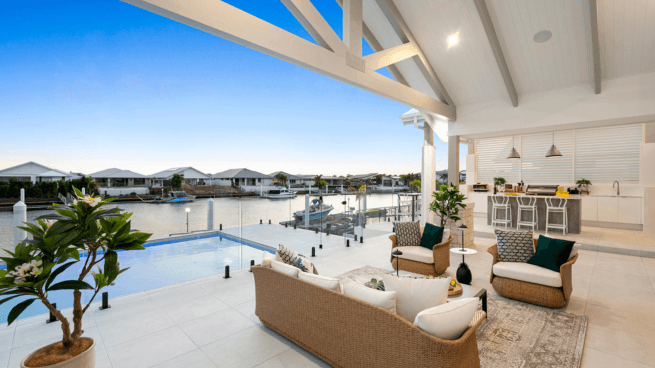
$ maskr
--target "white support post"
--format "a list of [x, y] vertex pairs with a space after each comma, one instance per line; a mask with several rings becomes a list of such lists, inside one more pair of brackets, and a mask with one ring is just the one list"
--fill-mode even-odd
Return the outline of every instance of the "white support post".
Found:
[[211, 198], [209, 198], [207, 204], [208, 202], [207, 222], [207, 230], [213, 230], [214, 226], [214, 200]]
[[260, 197], [263, 197], [263, 186], [264, 185], [260, 184]]
[[428, 209], [432, 198], [432, 194], [436, 188], [436, 150], [434, 146], [434, 132], [430, 125], [426, 123], [423, 128], [424, 134], [424, 141], [422, 149], [422, 160], [421, 183], [421, 225], [425, 225], [427, 223], [433, 223], [433, 213]]
[[343, 0], [343, 41], [346, 46], [354, 56], [360, 57], [362, 56], [363, 20], [363, 0]]
[[23, 201], [18, 201], [13, 207], [13, 226], [14, 242], [14, 246], [23, 241], [27, 238], [27, 233], [23, 230], [18, 228], [18, 226], [25, 226], [26, 221], [27, 223], [26, 214], [27, 208]]
[[449, 136], [448, 139], [448, 185], [452, 184], [459, 185], [459, 154], [460, 136]]
[[81, 191], [83, 195], [86, 195], [85, 190], [85, 189], [86, 188], [82, 187]]
[[20, 190], [20, 201], [23, 203], [25, 203], [25, 190], [26, 189], [22, 188]]
[[306, 194], [305, 197], [305, 216], [304, 220], [305, 224], [305, 227], [309, 228], [309, 215], [310, 217], [309, 208], [310, 198], [309, 194]]

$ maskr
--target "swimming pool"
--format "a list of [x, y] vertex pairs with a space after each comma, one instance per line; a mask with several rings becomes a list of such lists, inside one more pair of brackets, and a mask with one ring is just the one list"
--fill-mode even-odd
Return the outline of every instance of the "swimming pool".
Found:
[[[120, 252], [118, 257], [121, 268], [131, 267], [118, 277], [114, 285], [100, 290], [108, 293], [110, 298], [131, 294], [217, 274], [223, 273], [227, 264], [231, 270], [249, 267], [251, 259], [259, 263], [265, 251], [273, 253], [274, 251], [267, 247], [219, 232], [190, 238], [174, 239], [161, 239], [145, 244], [146, 249], [139, 251]], [[72, 291], [67, 290], [49, 292], [49, 300], [57, 305], [57, 309], [61, 310], [72, 307], [73, 303]], [[47, 313], [47, 308], [41, 303], [37, 301], [24, 311], [20, 318], [24, 318]], [[56, 279], [61, 280], [77, 278], [85, 260], [82, 256], [81, 261], [68, 269]], [[6, 322], [10, 309], [27, 298], [16, 298], [0, 306], [0, 323]], [[83, 303], [87, 303], [94, 293], [88, 290], [82, 290]], [[95, 284], [90, 274], [84, 280], [90, 284]], [[94, 301], [101, 301], [100, 294]]]

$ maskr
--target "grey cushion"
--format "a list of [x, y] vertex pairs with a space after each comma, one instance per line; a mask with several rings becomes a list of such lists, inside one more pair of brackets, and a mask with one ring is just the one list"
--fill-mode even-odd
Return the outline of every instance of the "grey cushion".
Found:
[[533, 233], [530, 231], [526, 232], [510, 231], [505, 231], [496, 229], [495, 232], [497, 241], [498, 253], [498, 262], [517, 262], [526, 263], [534, 255], [533, 240]]
[[414, 222], [394, 222], [394, 226], [395, 228], [397, 245], [398, 247], [407, 246], [419, 246], [421, 241], [420, 225], [418, 221]]

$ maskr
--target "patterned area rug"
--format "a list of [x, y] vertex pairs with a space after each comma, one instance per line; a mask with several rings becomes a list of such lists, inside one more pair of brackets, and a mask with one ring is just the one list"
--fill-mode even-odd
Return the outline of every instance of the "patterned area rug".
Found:
[[[481, 364], [482, 368], [580, 368], [587, 327], [588, 317], [566, 313], [554, 312], [549, 309], [509, 299], [496, 295], [493, 290], [488, 290], [488, 318], [479, 327], [476, 332]], [[341, 279], [347, 277], [353, 280], [378, 278], [392, 272], [369, 266], [365, 266], [337, 276]]]

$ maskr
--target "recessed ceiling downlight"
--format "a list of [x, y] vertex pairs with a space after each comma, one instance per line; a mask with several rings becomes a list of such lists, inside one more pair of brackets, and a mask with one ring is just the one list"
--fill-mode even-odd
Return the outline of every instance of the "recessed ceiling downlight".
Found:
[[544, 43], [551, 39], [552, 37], [552, 32], [548, 30], [543, 30], [538, 32], [533, 36], [533, 40], [537, 43]]

